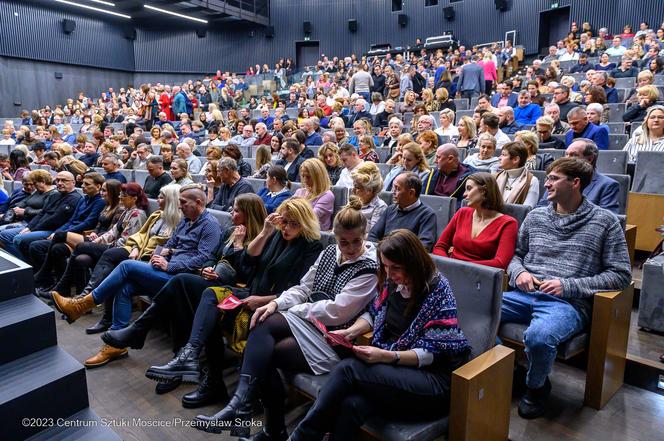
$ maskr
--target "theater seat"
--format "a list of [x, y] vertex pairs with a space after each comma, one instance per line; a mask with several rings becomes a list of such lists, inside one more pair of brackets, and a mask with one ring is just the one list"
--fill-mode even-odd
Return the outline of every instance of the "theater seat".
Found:
[[[584, 351], [588, 344], [589, 340], [589, 334], [585, 332], [575, 336], [568, 341], [559, 345], [557, 356], [559, 359], [566, 360]], [[523, 342], [524, 336], [527, 326], [525, 325], [513, 323], [508, 323], [501, 326], [499, 334], [502, 339], [504, 339], [516, 342]]]

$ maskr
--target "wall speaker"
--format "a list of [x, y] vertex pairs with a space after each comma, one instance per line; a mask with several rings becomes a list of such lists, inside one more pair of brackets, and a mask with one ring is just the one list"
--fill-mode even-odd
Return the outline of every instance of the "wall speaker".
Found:
[[275, 34], [275, 30], [274, 26], [267, 26], [265, 32], [266, 39], [267, 38], [274, 38]]
[[496, 9], [501, 10], [499, 11], [504, 11], [508, 9], [508, 4], [507, 0], [494, 0]]
[[401, 27], [405, 27], [407, 25], [408, 21], [408, 16], [405, 14], [399, 14], [398, 17], [398, 23]]
[[131, 27], [125, 27], [123, 30], [124, 34], [124, 38], [130, 40], [136, 40], [137, 34], [135, 28]]
[[356, 32], [358, 29], [358, 23], [356, 19], [349, 19], [348, 22], [348, 28], [350, 32]]
[[55, 72], [55, 78], [58, 79], [62, 79], [63, 77], [63, 73], [61, 72]]
[[443, 10], [444, 18], [449, 21], [450, 21], [454, 20], [455, 16], [455, 11], [453, 7], [444, 7]]
[[306, 34], [310, 34], [312, 31], [312, 23], [309, 21], [304, 21], [303, 24], [303, 32]]
[[207, 33], [207, 29], [202, 28], [198, 28], [197, 30], [196, 28], [196, 34], [198, 38], [205, 38]]
[[64, 19], [63, 21], [62, 19], [62, 29], [65, 34], [70, 34], [75, 30], [76, 26], [76, 22], [73, 20], [68, 19]]

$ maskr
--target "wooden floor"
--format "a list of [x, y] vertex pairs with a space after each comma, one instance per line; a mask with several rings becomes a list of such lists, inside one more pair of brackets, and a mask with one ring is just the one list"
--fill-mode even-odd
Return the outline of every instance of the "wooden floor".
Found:
[[[522, 420], [516, 413], [517, 398], [513, 402], [510, 435], [511, 441], [560, 441], [567, 440], [590, 441], [664, 441], [664, 397], [632, 386], [625, 385], [601, 412], [582, 406], [584, 390], [584, 372], [573, 367], [557, 363], [551, 378], [553, 386], [550, 410], [546, 417], [530, 421]], [[154, 383], [144, 376], [145, 370], [151, 365], [168, 361], [172, 357], [169, 338], [161, 331], [152, 331], [144, 350], [138, 351], [131, 350], [128, 359], [116, 361], [104, 367], [87, 371], [87, 381], [92, 409], [102, 418], [115, 420], [139, 418], [177, 424], [173, 419], [178, 418], [186, 423], [198, 413], [211, 414], [219, 410], [218, 406], [189, 410], [181, 407], [180, 397], [195, 386], [182, 386], [171, 393], [159, 396], [154, 393]], [[64, 320], [56, 319], [60, 346], [81, 362], [95, 353], [102, 343], [99, 336], [87, 336], [83, 329], [98, 320], [100, 313], [94, 312], [69, 326]], [[187, 440], [220, 439], [219, 435], [211, 435], [178, 424], [174, 427], [114, 427], [115, 432], [125, 440]], [[292, 426], [304, 409], [298, 408], [289, 414], [289, 422]], [[226, 432], [221, 439], [233, 439]], [[653, 341], [641, 346], [653, 347]], [[664, 337], [657, 337], [660, 343], [664, 341]]]

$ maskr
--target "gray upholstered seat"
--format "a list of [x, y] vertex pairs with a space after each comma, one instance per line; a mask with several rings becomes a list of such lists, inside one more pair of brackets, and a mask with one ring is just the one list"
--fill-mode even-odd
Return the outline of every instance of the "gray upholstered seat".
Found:
[[149, 216], [153, 213], [159, 209], [159, 205], [157, 200], [155, 199], [148, 199], [148, 206], [147, 213], [145, 213]]
[[609, 145], [608, 150], [622, 150], [627, 143], [629, 139], [629, 135], [625, 134], [609, 134]]
[[[589, 333], [583, 332], [562, 343], [558, 347], [558, 357], [565, 360], [584, 351], [588, 344], [589, 340]], [[527, 328], [527, 325], [512, 323], [506, 323], [501, 326], [499, 332], [499, 337], [518, 342], [523, 343], [524, 334]]]
[[561, 149], [541, 149], [537, 152], [541, 154], [547, 153], [551, 155], [554, 159], [554, 160], [564, 156], [565, 154], [565, 150]]
[[143, 187], [147, 178], [148, 174], [147, 170], [134, 170], [134, 181], [142, 187]]
[[531, 206], [516, 204], [504, 204], [504, 214], [511, 216], [517, 220], [519, 226], [522, 224], [528, 214], [531, 210]]
[[389, 172], [393, 166], [388, 164], [382, 163], [378, 163], [377, 165], [382, 177], [384, 178]]
[[[129, 182], [133, 182], [135, 181], [134, 174], [134, 170], [128, 169], [119, 169], [118, 171], [124, 176], [128, 183]], [[142, 183], [141, 186], [143, 185]]]
[[333, 215], [336, 215], [343, 206], [347, 204], [348, 198], [349, 189], [345, 187], [337, 186], [331, 187], [331, 189], [335, 197], [334, 204], [334, 208]]
[[218, 221], [221, 227], [222, 231], [232, 226], [232, 218], [231, 213], [218, 210], [208, 209], [208, 210]]
[[664, 174], [661, 173], [664, 168], [664, 152], [638, 152], [633, 184], [632, 191], [639, 193], [664, 194]]
[[436, 215], [437, 225], [437, 235], [440, 235], [456, 212], [456, 206], [457, 200], [453, 198], [441, 196], [421, 195], [420, 200], [434, 211]]
[[255, 193], [259, 193], [257, 192], [264, 187], [265, 187], [265, 179], [249, 178], [245, 178], [251, 185]]
[[530, 170], [534, 176], [538, 178], [539, 184], [539, 195], [540, 199], [542, 198], [545, 192], [545, 188], [544, 186], [546, 178], [546, 172], [541, 170]]
[[626, 174], [627, 170], [628, 155], [626, 151], [618, 150], [600, 150], [596, 166], [598, 171], [603, 174]]
[[324, 248], [332, 244], [336, 244], [336, 239], [333, 232], [329, 231], [321, 231], [321, 237], [320, 241]]

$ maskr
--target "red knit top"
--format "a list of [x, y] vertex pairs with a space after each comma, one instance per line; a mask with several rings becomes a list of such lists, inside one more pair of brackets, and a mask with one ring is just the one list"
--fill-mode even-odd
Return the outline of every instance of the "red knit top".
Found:
[[438, 255], [498, 268], [506, 269], [514, 255], [518, 231], [518, 224], [515, 219], [507, 215], [500, 216], [492, 221], [476, 238], [472, 238], [472, 228], [474, 208], [464, 207], [457, 211], [441, 235], [434, 247], [433, 253]]

